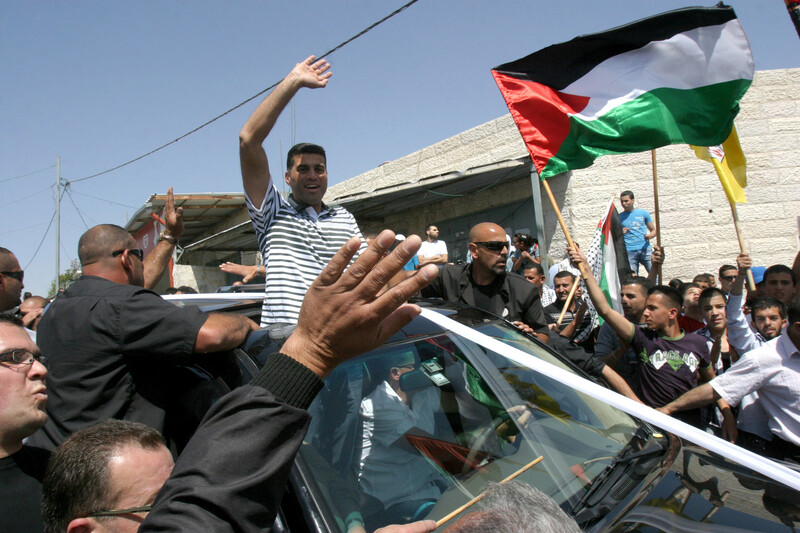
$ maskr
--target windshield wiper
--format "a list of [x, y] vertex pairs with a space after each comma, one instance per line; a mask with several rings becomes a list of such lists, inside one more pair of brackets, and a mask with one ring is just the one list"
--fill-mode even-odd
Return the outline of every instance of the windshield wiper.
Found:
[[667, 441], [659, 439], [648, 446], [638, 450], [634, 451], [635, 444], [639, 442], [643, 445], [652, 440], [653, 433], [641, 427], [630, 442], [626, 445], [600, 474], [591, 482], [591, 486], [573, 508], [573, 517], [580, 523], [604, 513], [604, 506], [598, 505], [605, 497], [620, 481], [625, 479], [624, 474], [628, 465], [643, 458], [655, 455], [661, 455], [665, 452]]

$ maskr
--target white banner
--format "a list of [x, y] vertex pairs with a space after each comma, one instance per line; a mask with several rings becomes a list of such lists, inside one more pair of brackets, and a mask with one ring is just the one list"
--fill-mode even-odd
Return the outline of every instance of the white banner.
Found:
[[586, 394], [677, 436], [681, 437], [788, 486], [800, 492], [800, 474], [771, 460], [758, 455], [664, 414], [581, 377], [459, 323], [431, 309], [422, 308], [422, 317], [479, 345], [495, 352], [517, 363], [527, 366], [540, 373], [578, 391]]

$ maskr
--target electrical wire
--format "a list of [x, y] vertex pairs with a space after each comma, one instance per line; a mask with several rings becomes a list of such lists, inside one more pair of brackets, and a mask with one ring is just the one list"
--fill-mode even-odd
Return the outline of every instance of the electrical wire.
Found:
[[[145, 158], [187, 137], [227, 115], [262, 95], [277, 86], [281, 82], [278, 81], [242, 102], [218, 115], [186, 133], [148, 152], [116, 166], [94, 174], [71, 181], [73, 183], [92, 179], [119, 169]], [[338, 45], [317, 57], [322, 58], [329, 56], [343, 47], [362, 36], [382, 23], [403, 11], [419, 0], [412, 0], [394, 11]]]
[[[42, 238], [33, 255], [23, 269], [24, 271], [28, 268], [35, 258], [43, 243], [51, 227], [56, 215], [56, 211], [54, 210], [45, 232]], [[61, 192], [61, 197], [63, 197], [64, 191]]]
[[0, 235], [4, 235], [17, 232], [26, 230], [41, 226], [47, 224], [44, 222], [32, 225], [21, 228], [13, 229], [5, 231], [2, 233], [0, 233]]
[[76, 211], [84, 225], [87, 230], [89, 229], [88, 225], [84, 219], [84, 218], [73, 199], [69, 188], [65, 188], [65, 192], [66, 192], [69, 199]]
[[39, 194], [49, 189], [53, 189], [53, 185], [49, 185], [39, 190], [26, 196], [5, 204], [0, 205], [0, 208], [9, 206]]
[[[127, 205], [128, 204], [123, 204], [102, 198], [94, 196], [71, 189], [75, 194], [88, 197], [99, 201], [106, 202], [112, 204], [137, 210], [139, 209], [139, 207]], [[71, 183], [73, 182], [68, 182]]]
[[7, 178], [0, 179], [0, 183], [1, 183], [18, 179], [25, 177], [42, 172], [53, 168], [57, 165], [53, 164], [51, 166], [30, 172], [20, 175]]

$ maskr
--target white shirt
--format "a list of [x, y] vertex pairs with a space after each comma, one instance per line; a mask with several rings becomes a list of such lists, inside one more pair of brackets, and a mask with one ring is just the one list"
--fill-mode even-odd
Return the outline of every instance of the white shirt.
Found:
[[415, 392], [411, 398], [411, 406], [407, 405], [384, 380], [361, 403], [360, 413], [363, 420], [362, 451], [358, 478], [360, 487], [364, 492], [377, 498], [387, 507], [404, 501], [430, 498], [438, 499], [442, 493], [433, 481], [443, 478], [419, 452], [410, 452], [394, 444], [411, 428], [416, 427], [430, 434], [434, 433], [434, 411], [440, 404], [440, 390], [434, 386]]
[[424, 258], [431, 257], [448, 253], [446, 244], [443, 240], [438, 240], [431, 242], [427, 241], [423, 241], [417, 255]]
[[[262, 326], [274, 323], [285, 323], [296, 324], [303, 299], [310, 285], [349, 238], [361, 235], [354, 217], [343, 207], [323, 205], [323, 210], [319, 213], [312, 207], [300, 206], [282, 198], [273, 184], [268, 189], [262, 204], [258, 209], [246, 195], [246, 202], [266, 268], [265, 291], [261, 322]], [[361, 252], [366, 246], [362, 240]]]
[[755, 391], [759, 392], [758, 402], [769, 418], [769, 427], [773, 434], [800, 447], [800, 352], [785, 331], [781, 336], [766, 343], [757, 349], [749, 352], [735, 363], [723, 374], [710, 382], [715, 391], [731, 405], [736, 405], [746, 395]]

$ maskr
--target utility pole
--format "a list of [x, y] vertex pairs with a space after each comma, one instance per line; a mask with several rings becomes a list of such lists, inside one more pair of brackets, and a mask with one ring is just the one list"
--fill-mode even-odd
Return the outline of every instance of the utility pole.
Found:
[[56, 240], [55, 260], [56, 268], [55, 291], [57, 296], [60, 288], [60, 207], [61, 187], [60, 164], [60, 157], [58, 155], [56, 169], [57, 167], [56, 194]]

